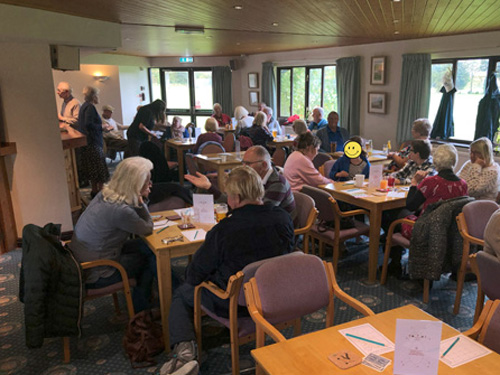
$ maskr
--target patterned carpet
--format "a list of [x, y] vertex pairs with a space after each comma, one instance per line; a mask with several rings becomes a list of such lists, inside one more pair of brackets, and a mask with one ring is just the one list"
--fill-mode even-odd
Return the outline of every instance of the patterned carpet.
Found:
[[[166, 355], [162, 354], [157, 357], [158, 365], [141, 369], [132, 369], [121, 345], [125, 325], [123, 318], [115, 316], [111, 297], [99, 299], [85, 303], [85, 312], [82, 338], [71, 338], [71, 351], [72, 361], [68, 364], [62, 364], [62, 339], [46, 339], [42, 348], [29, 350], [25, 345], [23, 321], [23, 305], [18, 299], [19, 270], [21, 257], [21, 249], [0, 256], [0, 374], [47, 375], [96, 375], [157, 374], [161, 364], [165, 361]], [[358, 244], [353, 241], [347, 243], [347, 250], [340, 262], [337, 278], [341, 287], [350, 294], [365, 303], [377, 313], [411, 303], [423, 309], [459, 330], [470, 329], [475, 305], [477, 284], [473, 282], [466, 282], [460, 312], [456, 317], [452, 312], [455, 295], [456, 283], [443, 274], [439, 282], [435, 282], [430, 294], [430, 303], [426, 305], [422, 303], [422, 293], [420, 285], [413, 281], [402, 281], [389, 277], [387, 284], [381, 287], [378, 283], [372, 285], [366, 284], [367, 266], [367, 237], [365, 241]], [[201, 372], [204, 375], [230, 374], [231, 370], [231, 362], [228, 331], [207, 318], [203, 324], [203, 350]], [[324, 328], [324, 310], [303, 318], [303, 333]], [[339, 301], [336, 305], [335, 325], [358, 318], [358, 313]], [[254, 374], [250, 351], [255, 344], [251, 343], [240, 348], [240, 365], [244, 374]], [[180, 277], [187, 263], [187, 258], [181, 258], [174, 261], [174, 273]]]

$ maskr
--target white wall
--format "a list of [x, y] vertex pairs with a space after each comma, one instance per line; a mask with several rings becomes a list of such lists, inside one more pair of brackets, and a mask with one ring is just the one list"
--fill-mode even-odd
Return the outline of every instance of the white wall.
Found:
[[[121, 109], [123, 117], [122, 123], [126, 125], [131, 124], [137, 112], [137, 106], [147, 104], [151, 102], [149, 93], [148, 72], [146, 68], [134, 66], [120, 66], [119, 69], [120, 93], [121, 101]], [[145, 99], [144, 102], [139, 94], [144, 93]]]

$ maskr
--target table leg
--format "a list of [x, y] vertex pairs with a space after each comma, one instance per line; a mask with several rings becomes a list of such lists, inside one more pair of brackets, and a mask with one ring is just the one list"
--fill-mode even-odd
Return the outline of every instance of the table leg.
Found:
[[370, 214], [369, 247], [368, 274], [368, 282], [375, 283], [376, 279], [377, 268], [378, 262], [378, 256], [380, 240], [380, 236], [381, 222], [382, 210], [375, 207], [370, 210]]
[[168, 354], [170, 352], [168, 319], [172, 298], [171, 262], [169, 250], [163, 250], [156, 253], [157, 257], [157, 264], [158, 282], [160, 305], [162, 325], [165, 346], [165, 350]]
[[224, 192], [225, 176], [225, 170], [224, 166], [218, 166], [218, 189], [222, 192]]
[[179, 147], [177, 150], [178, 163], [179, 173], [179, 181], [181, 186], [184, 186], [184, 155], [183, 150]]
[[170, 161], [171, 157], [170, 154], [171, 150], [167, 141], [165, 141], [164, 146], [164, 150], [165, 156], [167, 161]]

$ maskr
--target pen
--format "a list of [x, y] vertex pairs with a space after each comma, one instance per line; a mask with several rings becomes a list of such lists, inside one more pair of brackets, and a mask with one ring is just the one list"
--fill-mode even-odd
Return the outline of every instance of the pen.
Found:
[[455, 344], [459, 341], [460, 337], [458, 336], [454, 341], [442, 355], [441, 358], [442, 358], [453, 348]]
[[199, 231], [196, 231], [194, 237], [194, 239], [196, 239], [198, 232]]
[[347, 336], [361, 340], [378, 345], [383, 346], [385, 346], [385, 344], [375, 341], [361, 337], [357, 336], [347, 333], [346, 332], [346, 336]]
[[[156, 232], [156, 234], [162, 233], [160, 232], [164, 231], [167, 227], [168, 228], [168, 225]], [[169, 220], [168, 218], [166, 224], [167, 224]]]

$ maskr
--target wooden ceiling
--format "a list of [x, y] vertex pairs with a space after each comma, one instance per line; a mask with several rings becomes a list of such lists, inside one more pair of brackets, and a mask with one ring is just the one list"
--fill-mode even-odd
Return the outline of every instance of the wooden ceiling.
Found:
[[[71, 1], [50, 0], [0, 0], [3, 3], [107, 21], [116, 22], [122, 24], [122, 45], [115, 53], [138, 56], [225, 56], [371, 43], [487, 31], [500, 30], [500, 0], [402, 0], [398, 2], [390, 0], [165, 0], [94, 0]], [[175, 25], [192, 26], [204, 26], [204, 35], [186, 35], [175, 32]], [[242, 5], [242, 10], [233, 9], [237, 5]]]

